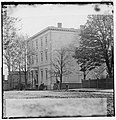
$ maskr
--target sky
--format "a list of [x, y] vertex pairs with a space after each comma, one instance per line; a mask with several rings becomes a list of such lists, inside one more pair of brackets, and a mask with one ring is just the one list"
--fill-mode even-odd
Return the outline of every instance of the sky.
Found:
[[60, 22], [62, 23], [63, 27], [68, 28], [79, 28], [79, 26], [85, 24], [85, 23], [87, 19], [87, 15], [90, 14], [95, 14], [104, 13], [110, 9], [111, 8], [106, 5], [101, 5], [99, 6], [100, 10], [100, 12], [96, 12], [94, 8], [95, 8], [95, 4], [87, 5], [82, 5], [76, 4], [70, 5], [66, 4], [62, 5], [64, 4], [57, 5], [53, 4], [46, 4], [42, 5], [30, 5], [32, 6], [26, 5], [18, 5], [17, 7], [13, 6], [10, 6], [10, 10], [9, 8], [8, 11], [9, 15], [16, 17], [19, 17], [17, 18], [21, 19], [20, 26], [21, 26], [21, 30], [20, 32], [29, 36], [29, 37], [35, 34], [45, 28], [49, 26], [57, 26], [57, 23]]
[[[102, 4], [104, 5], [98, 4], [89, 4], [85, 5], [73, 4], [74, 5], [68, 4], [46, 4], [40, 5], [42, 4], [34, 5], [20, 5], [20, 4], [16, 6], [10, 5], [8, 5], [8, 15], [14, 17], [18, 17], [22, 21], [17, 25], [21, 27], [20, 33], [29, 37], [30, 37], [37, 33], [43, 29], [49, 26], [53, 26], [57, 27], [57, 23], [62, 23], [62, 27], [67, 28], [72, 28], [79, 29], [80, 25], [84, 25], [85, 24], [87, 20], [87, 16], [91, 14], [104, 14], [111, 13], [112, 9], [112, 6], [110, 5]], [[7, 71], [6, 66], [3, 66], [4, 70], [3, 69], [3, 74], [7, 75]], [[96, 11], [95, 8], [98, 8], [99, 11]]]

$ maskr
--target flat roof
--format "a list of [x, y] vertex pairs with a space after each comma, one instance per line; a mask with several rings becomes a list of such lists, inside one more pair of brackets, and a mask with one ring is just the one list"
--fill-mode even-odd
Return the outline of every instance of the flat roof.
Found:
[[72, 32], [78, 32], [79, 30], [80, 29], [68, 28], [60, 28], [52, 26], [50, 26], [46, 28], [35, 34], [26, 40], [28, 41], [34, 38], [39, 35], [40, 35], [49, 30], [63, 31]]

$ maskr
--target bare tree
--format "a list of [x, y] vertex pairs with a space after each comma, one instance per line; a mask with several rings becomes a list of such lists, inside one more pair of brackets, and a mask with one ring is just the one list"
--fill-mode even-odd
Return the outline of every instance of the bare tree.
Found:
[[2, 21], [2, 25], [3, 27], [2, 31], [3, 35], [2, 33], [3, 38], [2, 43], [3, 41], [3, 59], [4, 63], [7, 67], [8, 69], [8, 73], [10, 77], [8, 78], [11, 79], [11, 70], [14, 63], [15, 53], [14, 47], [15, 45], [15, 39], [17, 32], [19, 29], [16, 28], [16, 23], [20, 21], [18, 18], [16, 18], [8, 16], [7, 12], [7, 8], [6, 6], [2, 6], [2, 19], [3, 17]]
[[72, 61], [71, 59], [72, 59], [70, 52], [69, 53], [68, 49], [64, 48], [59, 49], [61, 50], [55, 50], [53, 55], [52, 66], [52, 70], [50, 72], [52, 75], [53, 76], [57, 78], [58, 76], [60, 79], [59, 83], [60, 81], [60, 90], [62, 86], [63, 75], [64, 76], [71, 74], [72, 74], [72, 68], [71, 70], [72, 63], [71, 65]]
[[14, 69], [19, 71], [19, 87], [21, 83], [21, 71], [23, 71], [25, 75], [25, 88], [27, 85], [27, 48], [26, 41], [27, 37], [22, 35], [18, 36], [17, 35], [15, 42], [15, 56], [14, 65]]

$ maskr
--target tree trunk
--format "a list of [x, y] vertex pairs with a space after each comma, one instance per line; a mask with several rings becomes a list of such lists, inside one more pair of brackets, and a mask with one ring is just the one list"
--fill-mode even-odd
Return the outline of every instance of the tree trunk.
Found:
[[[24, 57], [25, 65], [25, 69], [24, 67], [25, 71], [25, 88], [27, 88], [27, 64], [26, 57], [26, 53], [25, 55], [25, 59]], [[25, 50], [25, 52], [26, 52], [26, 51]]]
[[25, 88], [27, 88], [27, 75], [26, 68], [26, 64], [25, 66]]
[[21, 90], [21, 73], [20, 66], [20, 62], [19, 64], [19, 90]]
[[114, 48], [115, 47], [111, 46], [112, 53], [111, 62], [111, 66], [112, 78], [114, 75]]
[[86, 71], [83, 71], [84, 76], [84, 80], [86, 80]]
[[105, 56], [106, 60], [105, 58], [106, 61], [107, 71], [110, 79], [112, 76], [112, 69], [110, 65], [109, 60], [107, 53], [106, 54], [106, 58]]
[[60, 91], [62, 88], [62, 73], [60, 76]]

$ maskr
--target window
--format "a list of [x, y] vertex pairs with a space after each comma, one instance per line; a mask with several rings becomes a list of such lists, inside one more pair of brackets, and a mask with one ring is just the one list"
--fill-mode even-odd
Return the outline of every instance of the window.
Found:
[[38, 38], [36, 41], [36, 49], [38, 49]]
[[46, 79], [47, 81], [48, 77], [48, 71], [49, 70], [45, 69]]
[[38, 55], [36, 55], [36, 63], [38, 63]]
[[30, 41], [29, 43], [28, 41], [27, 46], [28, 51], [30, 51]]
[[47, 34], [45, 37], [45, 43], [47, 47]]
[[41, 70], [41, 81], [43, 81], [43, 70]]
[[32, 48], [30, 49], [35, 50], [36, 45], [35, 47], [35, 41], [32, 41]]
[[43, 61], [43, 52], [41, 52], [41, 61]]
[[32, 65], [34, 63], [34, 59], [32, 54]]
[[48, 56], [47, 54], [48, 54], [46, 50], [45, 53], [45, 57], [47, 62]]
[[41, 48], [43, 45], [43, 38], [41, 38]]
[[33, 40], [32, 42], [32, 49], [33, 47]]
[[27, 64], [31, 64], [31, 56], [28, 56], [27, 63]]

